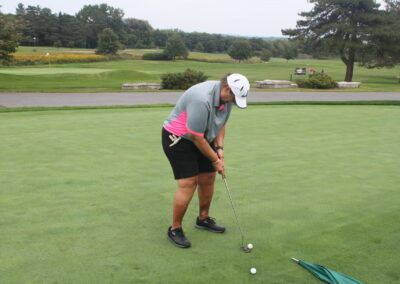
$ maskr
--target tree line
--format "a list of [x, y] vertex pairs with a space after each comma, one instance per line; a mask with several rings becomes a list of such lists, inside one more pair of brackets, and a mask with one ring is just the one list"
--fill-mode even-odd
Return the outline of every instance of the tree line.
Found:
[[3, 15], [16, 24], [16, 29], [20, 34], [20, 45], [27, 46], [48, 46], [78, 48], [97, 48], [99, 43], [99, 35], [106, 29], [111, 29], [116, 35], [121, 48], [165, 48], [170, 37], [178, 35], [189, 50], [211, 53], [227, 53], [234, 42], [239, 40], [248, 42], [252, 51], [258, 56], [263, 50], [269, 50], [270, 56], [291, 59], [297, 56], [299, 49], [296, 42], [290, 42], [285, 39], [268, 40], [263, 38], [252, 37], [248, 38], [233, 36], [195, 32], [189, 33], [178, 30], [165, 30], [155, 29], [146, 21], [133, 18], [124, 18], [124, 11], [106, 4], [94, 5], [85, 5], [75, 16], [64, 13], [53, 13], [51, 9], [38, 6], [25, 6], [21, 3], [17, 5], [15, 14]]
[[[115, 51], [122, 48], [160, 48], [168, 51], [169, 59], [187, 54], [187, 50], [214, 53], [227, 53], [239, 61], [255, 55], [266, 61], [271, 57], [282, 57], [288, 60], [296, 58], [301, 53], [317, 58], [339, 56], [346, 66], [345, 81], [352, 81], [355, 62], [369, 68], [384, 67], [391, 67], [400, 63], [400, 0], [385, 0], [384, 10], [373, 0], [309, 0], [314, 6], [311, 11], [300, 13], [296, 29], [285, 29], [281, 32], [290, 39], [275, 40], [253, 37], [248, 38], [195, 32], [188, 33], [178, 30], [166, 30], [154, 29], [147, 21], [131, 18], [124, 18], [124, 11], [104, 4], [96, 5], [85, 5], [75, 16], [62, 13], [54, 14], [50, 9], [37, 6], [25, 6], [21, 3], [17, 5], [15, 14], [0, 14], [0, 61], [6, 61], [18, 45], [67, 47], [76, 48], [96, 48], [100, 52]], [[183, 51], [177, 53], [178, 48]]]

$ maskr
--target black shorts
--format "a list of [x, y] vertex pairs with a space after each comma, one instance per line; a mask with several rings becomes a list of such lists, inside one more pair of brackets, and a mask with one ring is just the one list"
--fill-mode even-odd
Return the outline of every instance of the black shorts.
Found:
[[[211, 161], [201, 153], [194, 143], [186, 139], [174, 136], [180, 140], [174, 144], [174, 140], [170, 139], [170, 135], [173, 139], [173, 134], [162, 128], [162, 143], [163, 149], [170, 163], [176, 180], [196, 176], [200, 173], [204, 173], [215, 172], [214, 168]], [[213, 146], [210, 144], [211, 148]]]

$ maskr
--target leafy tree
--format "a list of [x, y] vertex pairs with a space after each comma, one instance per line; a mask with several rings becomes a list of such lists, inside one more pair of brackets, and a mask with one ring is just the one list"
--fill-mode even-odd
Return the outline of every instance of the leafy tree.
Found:
[[239, 60], [239, 63], [243, 60], [249, 59], [252, 55], [252, 51], [250, 43], [245, 39], [239, 39], [234, 42], [232, 46], [228, 49], [228, 55], [234, 59]]
[[11, 61], [12, 57], [11, 54], [15, 52], [19, 44], [20, 36], [16, 29], [18, 29], [16, 21], [9, 15], [3, 15], [0, 11], [0, 65], [7, 64]]
[[86, 39], [86, 47], [91, 48], [96, 48], [97, 46], [98, 34], [102, 32], [106, 28], [111, 28], [116, 34], [121, 34], [123, 27], [123, 18], [124, 14], [122, 10], [114, 8], [105, 4], [99, 5], [85, 5], [76, 15], [77, 19], [81, 22], [84, 27], [84, 31]]
[[200, 50], [196, 47], [200, 44], [202, 45], [202, 50], [200, 51], [204, 51], [204, 46], [201, 41], [202, 37], [202, 35], [201, 34], [197, 32], [195, 32], [191, 33], [185, 34], [183, 39], [187, 48], [190, 50]]
[[150, 24], [146, 21], [136, 19], [132, 18], [124, 19], [123, 31], [122, 42], [127, 46], [133, 48], [149, 48], [152, 44], [152, 35], [154, 31]]
[[118, 50], [120, 45], [119, 43], [117, 34], [115, 34], [111, 28], [105, 28], [99, 35], [98, 46], [96, 50], [96, 54], [112, 55], [116, 54]]
[[230, 45], [227, 45], [225, 40], [224, 39], [225, 37], [221, 35], [213, 35], [214, 43], [215, 41], [216, 51], [221, 53], [226, 52], [229, 46]]
[[194, 50], [201, 52], [205, 51], [204, 50], [204, 47], [202, 43], [200, 42], [198, 42], [195, 47]]
[[282, 30], [282, 33], [296, 39], [307, 41], [312, 44], [314, 48], [328, 48], [338, 50], [340, 57], [346, 66], [346, 74], [344, 80], [350, 82], [352, 81], [354, 64], [365, 48], [370, 42], [372, 34], [376, 34], [379, 28], [382, 23], [380, 18], [379, 9], [379, 5], [373, 0], [309, 0], [309, 2], [315, 4], [312, 10], [308, 12], [303, 12], [299, 15], [306, 19], [297, 21], [297, 28]]
[[59, 48], [62, 47], [62, 42], [59, 40], [58, 40], [54, 42], [54, 46], [55, 48]]
[[272, 40], [271, 48], [272, 56], [275, 57], [283, 57], [283, 55], [287, 45], [287, 40], [274, 40], [273, 42]]
[[260, 38], [252, 38], [249, 40], [252, 50], [255, 51], [262, 51], [265, 47], [265, 40], [264, 40]]
[[174, 61], [176, 57], [180, 57], [187, 58], [188, 54], [188, 51], [180, 35], [175, 34], [177, 35], [172, 35], [168, 40], [165, 47], [164, 52], [168, 57], [173, 59]]
[[215, 41], [210, 37], [207, 37], [203, 42], [204, 47], [204, 51], [210, 53], [212, 53], [216, 51], [217, 49], [217, 45]]
[[259, 56], [262, 61], [266, 62], [270, 61], [270, 59], [272, 55], [272, 53], [267, 49], [263, 49], [262, 51], [261, 49], [260, 55], [261, 56]]
[[168, 36], [166, 32], [162, 30], [156, 29], [153, 33], [153, 41], [155, 46], [158, 47], [162, 47], [162, 48], [166, 46], [166, 43], [168, 39]]
[[287, 62], [292, 59], [295, 59], [298, 55], [298, 49], [295, 43], [294, 43], [290, 41], [286, 41], [282, 55], [282, 57], [286, 59], [287, 61]]

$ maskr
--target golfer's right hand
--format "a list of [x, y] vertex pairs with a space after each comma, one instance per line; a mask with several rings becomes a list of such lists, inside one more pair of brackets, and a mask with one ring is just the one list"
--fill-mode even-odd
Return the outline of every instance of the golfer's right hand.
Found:
[[212, 163], [213, 165], [213, 166], [217, 172], [223, 176], [224, 176], [224, 163], [222, 159], [217, 159], [216, 161]]

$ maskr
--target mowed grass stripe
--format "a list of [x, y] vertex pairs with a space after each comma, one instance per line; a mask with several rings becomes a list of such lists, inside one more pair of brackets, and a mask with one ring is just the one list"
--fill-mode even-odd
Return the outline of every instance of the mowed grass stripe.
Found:
[[[239, 252], [240, 238], [222, 182], [218, 177], [211, 215], [228, 228], [226, 234], [218, 235], [194, 229], [194, 221], [197, 214], [197, 196], [193, 200], [184, 222], [185, 232], [194, 245], [190, 250], [176, 249], [166, 239], [166, 231], [171, 219], [171, 204], [175, 186], [170, 168], [160, 146], [161, 124], [172, 108], [122, 109], [106, 109], [0, 113], [0, 157], [0, 215], [0, 262], [2, 283], [43, 282], [106, 283], [110, 282], [183, 283], [193, 282], [270, 283], [320, 283], [290, 260], [291, 256], [323, 264], [368, 283], [398, 283], [400, 275], [395, 269], [400, 259], [395, 253], [400, 233], [398, 226], [399, 176], [399, 108], [395, 106], [252, 106], [245, 110], [234, 109], [227, 129], [225, 150], [227, 178], [248, 240], [256, 246], [251, 255]], [[251, 266], [259, 270], [255, 277], [248, 273]]]

